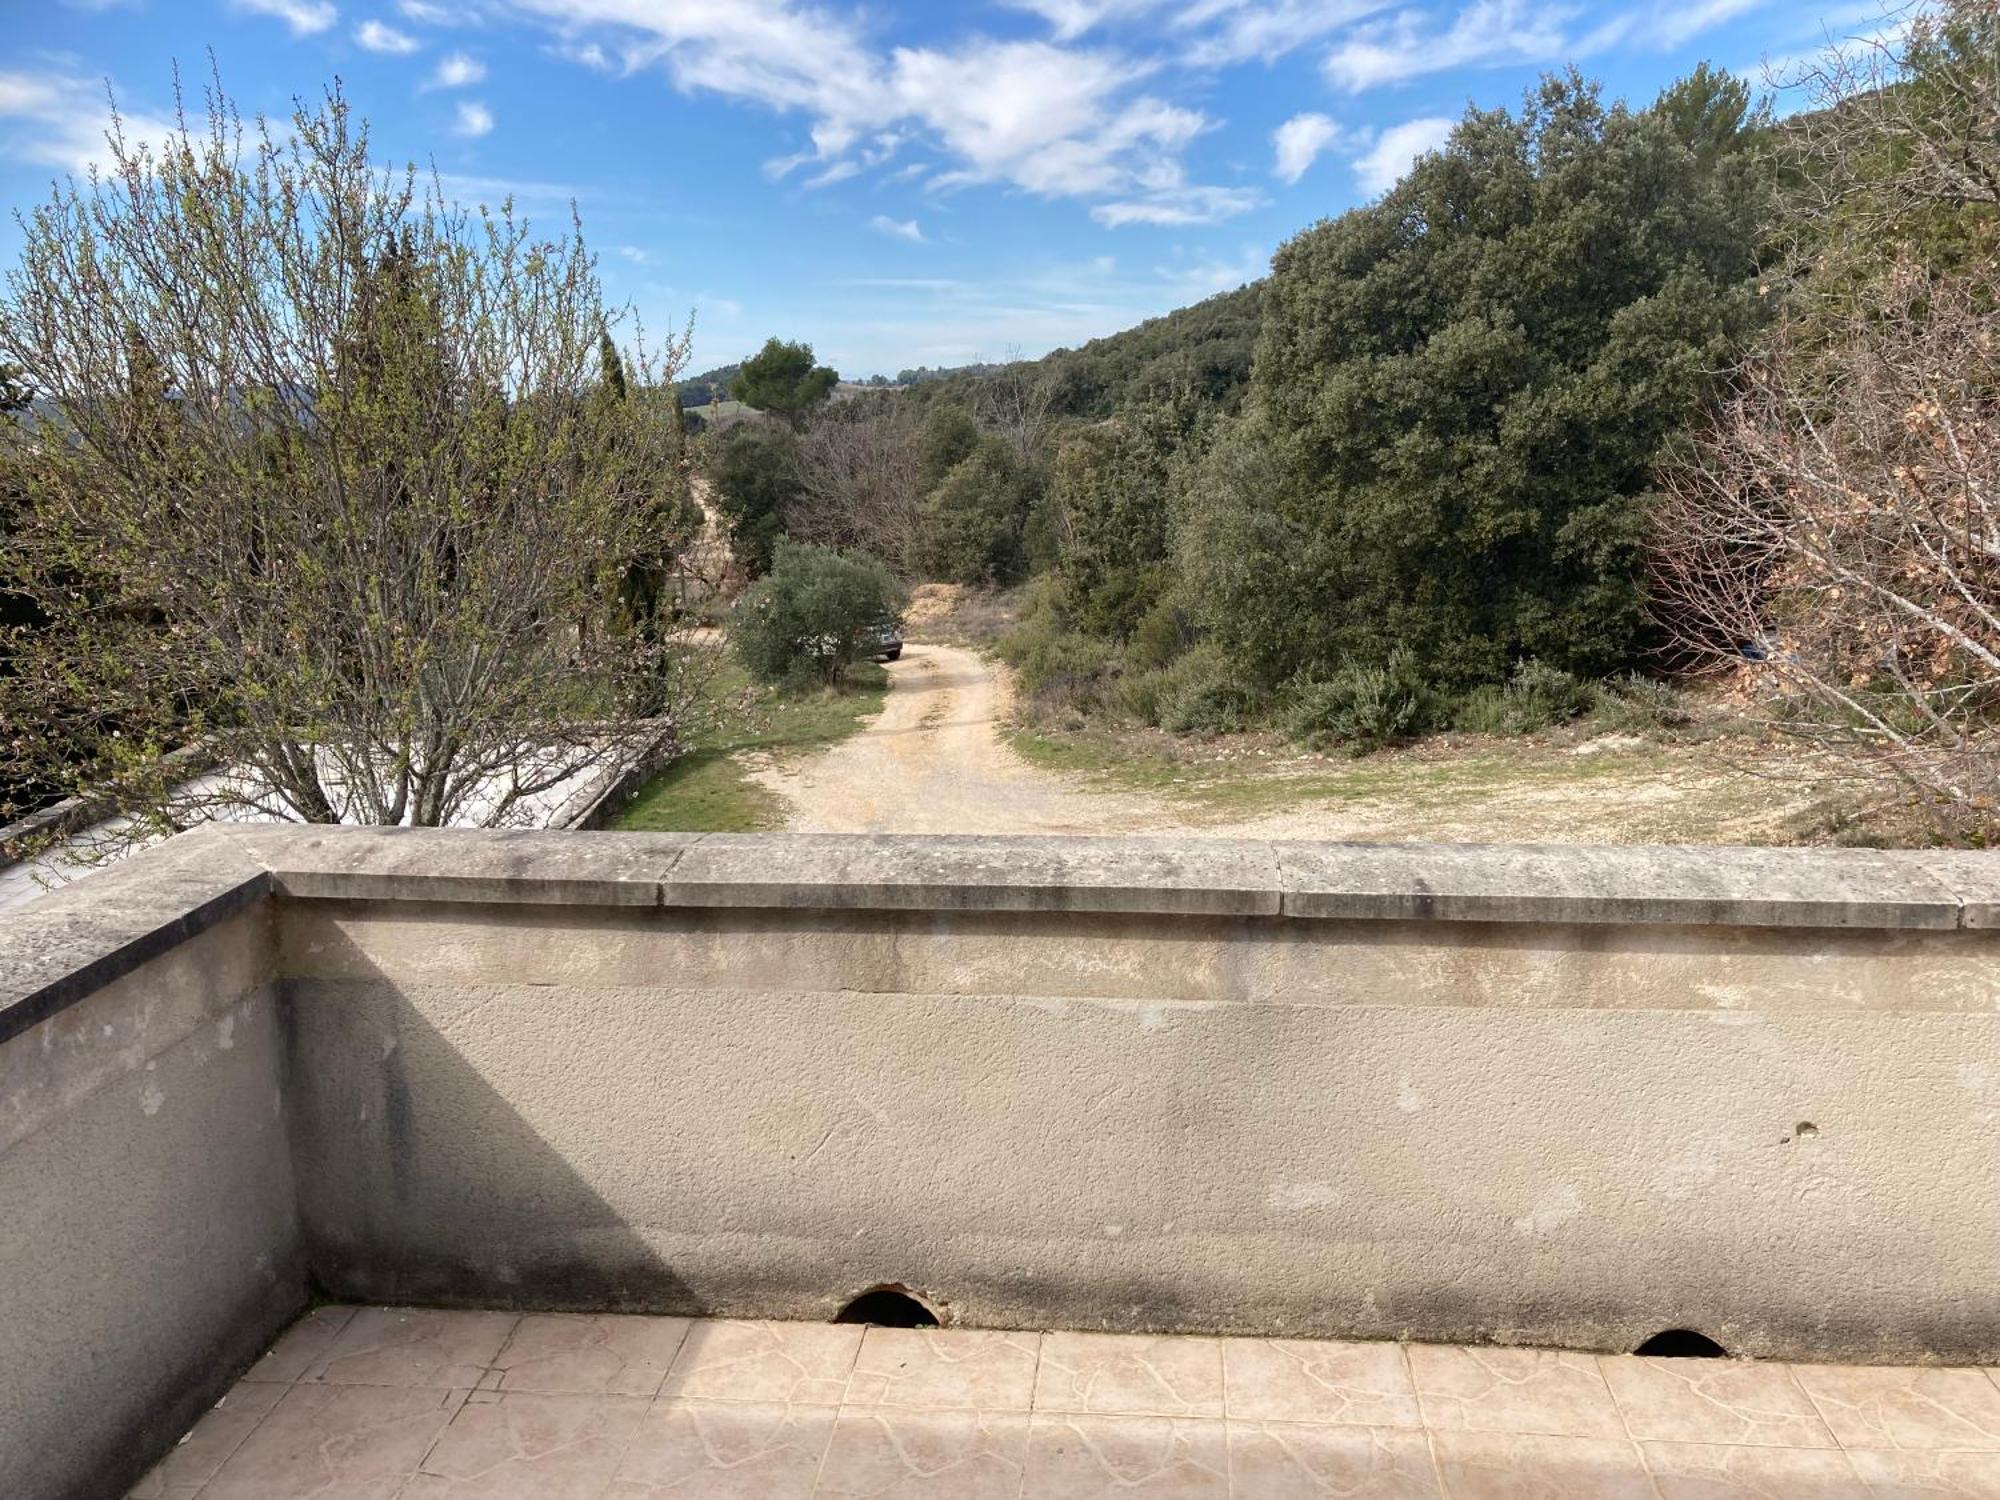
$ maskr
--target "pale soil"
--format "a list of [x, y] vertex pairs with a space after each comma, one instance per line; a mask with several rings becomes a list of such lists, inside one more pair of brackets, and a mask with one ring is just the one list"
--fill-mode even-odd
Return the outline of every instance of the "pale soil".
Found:
[[791, 829], [822, 832], [1191, 833], [1212, 836], [1374, 840], [1774, 843], [1796, 839], [1795, 825], [1820, 795], [1804, 779], [1749, 775], [1711, 747], [1664, 748], [1630, 736], [1607, 736], [1581, 745], [1338, 760], [1284, 754], [1261, 762], [1190, 767], [1184, 790], [1137, 791], [1104, 774], [1053, 771], [1025, 762], [1002, 737], [1009, 702], [1003, 668], [960, 646], [913, 643], [889, 669], [893, 684], [882, 713], [852, 738], [809, 761], [757, 767], [755, 777], [788, 801]]

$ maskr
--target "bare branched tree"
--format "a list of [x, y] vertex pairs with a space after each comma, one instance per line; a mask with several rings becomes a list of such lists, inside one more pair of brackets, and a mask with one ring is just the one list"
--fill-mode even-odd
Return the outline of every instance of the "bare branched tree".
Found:
[[[468, 217], [409, 172], [384, 173], [337, 88], [278, 130], [239, 119], [216, 88], [204, 122], [146, 147], [113, 130], [109, 172], [62, 185], [22, 225], [25, 247], [0, 299], [0, 349], [39, 399], [33, 415], [0, 440], [0, 485], [23, 498], [8, 585], [33, 599], [42, 620], [12, 633], [0, 687], [0, 785], [63, 782], [126, 809], [140, 838], [213, 816], [421, 825], [521, 823], [684, 711], [698, 674], [669, 602], [674, 557], [697, 525], [666, 384], [684, 358], [684, 335], [658, 354], [614, 352], [593, 263], [573, 222], [562, 238], [534, 239], [510, 208]], [[175, 749], [200, 744], [218, 770], [193, 778]]]
[[1660, 618], [1696, 662], [1736, 671], [1748, 660], [1772, 693], [1774, 723], [1845, 758], [1871, 782], [1899, 789], [1956, 838], [1985, 840], [2000, 826], [2000, 320], [2000, 20], [1989, 0], [1953, 0], [1881, 40], [1837, 50], [1806, 79], [1819, 105], [1796, 125], [1796, 260], [1783, 284], [1787, 313], [1687, 454], [1663, 473], [1665, 499], [1655, 520], [1655, 591]]
[[792, 538], [837, 550], [860, 549], [879, 557], [906, 576], [912, 574], [925, 520], [923, 463], [920, 449], [921, 415], [897, 393], [865, 394], [822, 410], [800, 437], [798, 448], [800, 493], [787, 513], [787, 529]]
[[1042, 364], [1023, 359], [1019, 346], [1009, 346], [1005, 360], [977, 384], [980, 425], [1001, 435], [1011, 446], [1016, 462], [1023, 468], [1039, 468], [1050, 456], [1046, 451], [1049, 431], [1054, 421], [1058, 382]]
[[1668, 471], [1655, 582], [1664, 618], [1677, 625], [1682, 642], [1711, 664], [1737, 665], [1749, 654], [1779, 687], [1781, 726], [1893, 776], [1961, 836], [1986, 829], [2000, 803], [2000, 747], [1993, 730], [2000, 699], [2000, 322], [1991, 278], [1976, 290], [1903, 266], [1883, 289], [1886, 301], [1835, 335], [1805, 342], [1781, 333], [1699, 440], [1697, 458]]

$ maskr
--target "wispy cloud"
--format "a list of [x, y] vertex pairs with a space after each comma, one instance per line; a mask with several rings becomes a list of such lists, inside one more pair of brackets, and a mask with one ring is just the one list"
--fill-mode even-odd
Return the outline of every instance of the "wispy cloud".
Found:
[[1324, 70], [1335, 84], [1354, 91], [1457, 68], [1549, 61], [1562, 57], [1571, 48], [1564, 24], [1575, 12], [1570, 8], [1521, 0], [1476, 0], [1459, 11], [1445, 29], [1434, 29], [1423, 14], [1406, 10], [1389, 21], [1358, 27], [1327, 52]]
[[456, 134], [469, 138], [478, 138], [490, 133], [495, 125], [495, 117], [487, 106], [477, 101], [460, 101], [456, 107], [453, 129]]
[[1369, 147], [1355, 158], [1354, 163], [1357, 178], [1363, 188], [1371, 194], [1380, 194], [1392, 187], [1419, 157], [1444, 146], [1457, 122], [1445, 117], [1423, 117], [1382, 130]]
[[284, 21], [294, 35], [302, 36], [322, 33], [332, 28], [338, 21], [338, 8], [327, 0], [231, 0], [232, 8], [241, 12], [269, 16]]
[[1287, 184], [1296, 184], [1323, 151], [1340, 136], [1340, 126], [1325, 114], [1302, 113], [1287, 120], [1273, 132], [1274, 175]]
[[[0, 157], [81, 175], [110, 167], [113, 158], [106, 139], [113, 125], [112, 107], [104, 83], [50, 72], [0, 71]], [[169, 120], [122, 108], [119, 122], [129, 145], [156, 144], [174, 132]]]
[[885, 215], [876, 215], [870, 219], [869, 224], [872, 229], [879, 233], [918, 244], [927, 243], [926, 238], [917, 220], [896, 220]]
[[355, 39], [358, 45], [371, 52], [390, 55], [406, 55], [416, 52], [421, 46], [417, 39], [378, 20], [369, 19], [356, 28]]

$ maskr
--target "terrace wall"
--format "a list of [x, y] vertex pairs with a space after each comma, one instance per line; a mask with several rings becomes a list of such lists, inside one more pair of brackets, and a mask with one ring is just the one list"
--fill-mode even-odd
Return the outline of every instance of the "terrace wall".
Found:
[[2000, 1358], [2000, 882], [1986, 858], [1813, 851], [1396, 848], [1151, 841], [452, 834], [218, 828], [187, 837], [24, 915], [61, 937], [35, 967], [10, 929], [0, 960], [0, 1201], [32, 1205], [0, 1231], [0, 1494], [51, 1497], [115, 1434], [143, 1462], [195, 1392], [214, 1393], [305, 1297], [509, 1307], [637, 1309], [824, 1318], [867, 1287], [900, 1282], [962, 1324], [1289, 1333], [1630, 1348], [1661, 1328], [1696, 1328], [1739, 1354], [1867, 1360]]

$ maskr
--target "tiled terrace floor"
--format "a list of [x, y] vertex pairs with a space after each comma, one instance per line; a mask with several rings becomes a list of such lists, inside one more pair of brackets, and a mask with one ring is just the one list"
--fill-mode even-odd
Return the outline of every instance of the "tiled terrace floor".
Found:
[[1361, 1500], [1616, 1497], [1670, 1500], [2000, 1497], [2000, 1383], [1985, 1370], [1793, 1366], [1428, 1346], [950, 1331], [626, 1317], [524, 1316], [342, 1307], [320, 1309], [295, 1327], [137, 1490], [150, 1500], [655, 1500], [664, 1496], [751, 1500], [865, 1497], [1059, 1500], [1072, 1496]]

